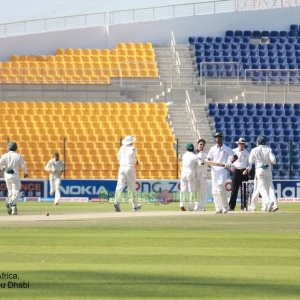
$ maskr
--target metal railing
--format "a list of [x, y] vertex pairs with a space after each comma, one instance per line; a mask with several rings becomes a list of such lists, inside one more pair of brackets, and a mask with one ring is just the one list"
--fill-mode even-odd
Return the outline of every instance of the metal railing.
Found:
[[14, 36], [54, 31], [93, 27], [114, 25], [117, 24], [124, 24], [171, 19], [181, 17], [186, 17], [231, 12], [253, 10], [280, 8], [300, 5], [300, 1], [276, 0], [269, 0], [256, 2], [244, 0], [213, 0], [211, 1], [165, 6], [126, 10], [69, 16], [48, 18], [16, 22], [4, 24], [0, 24], [0, 37]]
[[191, 126], [191, 128], [193, 135], [194, 140], [198, 140], [200, 137], [200, 133], [198, 129], [197, 128], [197, 118], [196, 118], [193, 110], [191, 106], [191, 101], [188, 90], [186, 90], [185, 95], [186, 110], [188, 114], [189, 118], [189, 122]]

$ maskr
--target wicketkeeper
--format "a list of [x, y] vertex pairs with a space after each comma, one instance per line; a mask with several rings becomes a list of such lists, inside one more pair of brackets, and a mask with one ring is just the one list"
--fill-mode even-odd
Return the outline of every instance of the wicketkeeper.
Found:
[[18, 147], [16, 142], [12, 141], [8, 143], [8, 152], [1, 157], [0, 162], [0, 166], [4, 173], [5, 180], [8, 191], [8, 198], [6, 204], [8, 214], [17, 215], [17, 201], [19, 197], [21, 187], [21, 183], [19, 173], [19, 167], [21, 166], [24, 174], [24, 178], [28, 178], [27, 169], [23, 159], [22, 155], [16, 152]]

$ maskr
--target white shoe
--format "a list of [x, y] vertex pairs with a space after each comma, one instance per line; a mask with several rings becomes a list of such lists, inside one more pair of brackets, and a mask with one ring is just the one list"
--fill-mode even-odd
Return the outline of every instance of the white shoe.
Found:
[[138, 204], [137, 206], [133, 208], [133, 212], [135, 212], [141, 209], [141, 204]]
[[227, 208], [223, 208], [222, 211], [223, 214], [225, 214], [229, 211], [228, 210]]
[[273, 212], [275, 212], [280, 209], [279, 208], [278, 206], [273, 206], [272, 211]]
[[274, 202], [270, 202], [268, 205], [268, 212], [272, 212], [274, 204]]
[[12, 210], [11, 214], [13, 215], [17, 215], [17, 207], [16, 206], [12, 206], [11, 208]]
[[251, 212], [255, 212], [256, 210], [256, 208], [250, 207], [248, 207], [248, 211]]

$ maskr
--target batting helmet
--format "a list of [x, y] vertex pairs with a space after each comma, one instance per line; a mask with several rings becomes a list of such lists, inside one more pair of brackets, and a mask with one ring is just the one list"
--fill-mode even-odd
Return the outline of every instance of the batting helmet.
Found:
[[10, 141], [7, 146], [9, 151], [16, 151], [17, 149], [17, 143], [13, 141]]
[[260, 145], [265, 145], [266, 143], [266, 138], [264, 136], [260, 135], [261, 136], [258, 136], [257, 140], [257, 144]]

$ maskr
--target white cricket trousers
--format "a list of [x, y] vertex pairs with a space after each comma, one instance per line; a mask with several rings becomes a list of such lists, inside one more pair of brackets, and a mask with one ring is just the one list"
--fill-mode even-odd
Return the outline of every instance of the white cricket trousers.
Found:
[[[255, 210], [256, 208], [259, 197], [259, 193], [261, 195], [262, 199], [262, 205], [263, 209], [267, 208], [269, 204], [271, 201], [269, 194], [272, 182], [272, 172], [271, 174], [270, 170], [267, 170], [260, 168], [255, 169], [256, 175], [256, 187], [251, 199], [251, 209]], [[274, 197], [275, 199], [275, 195], [274, 193]]]
[[18, 174], [9, 174], [5, 173], [5, 180], [8, 192], [8, 204], [9, 202], [12, 206], [16, 205], [19, 197], [21, 186], [21, 182]]
[[188, 201], [189, 201], [189, 209], [193, 211], [193, 207], [192, 207], [195, 202], [196, 186], [196, 181], [195, 177], [192, 177], [187, 174], [182, 176], [180, 182], [180, 207], [185, 207], [185, 202]]
[[212, 183], [212, 193], [215, 206], [215, 210], [218, 212], [223, 211], [223, 212], [228, 210], [228, 201], [225, 187], [225, 183], [219, 185]]
[[52, 177], [54, 178], [50, 178], [50, 195], [55, 195], [54, 202], [54, 204], [58, 203], [59, 200], [61, 196], [60, 190], [61, 178], [57, 177]]
[[132, 205], [133, 209], [137, 206], [136, 199], [136, 173], [135, 168], [124, 166], [120, 166], [119, 168], [118, 175], [118, 179], [115, 194], [115, 203], [119, 204], [122, 200], [122, 193], [126, 186], [127, 186], [128, 190], [128, 198], [126, 199], [124, 199], [124, 202], [127, 202], [128, 199]]
[[195, 206], [195, 210], [201, 210], [206, 208], [207, 201], [208, 195], [208, 186], [207, 179], [205, 175], [200, 174], [198, 178], [197, 179], [196, 184], [198, 204], [196, 201]]

